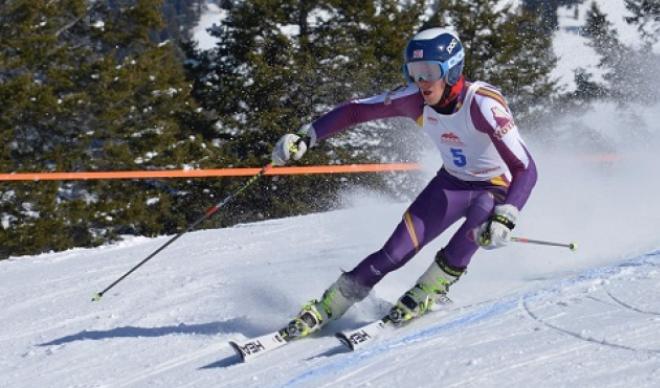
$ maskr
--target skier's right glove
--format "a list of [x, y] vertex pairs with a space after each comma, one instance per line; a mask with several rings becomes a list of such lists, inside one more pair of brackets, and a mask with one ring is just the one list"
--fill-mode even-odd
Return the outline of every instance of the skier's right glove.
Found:
[[313, 147], [316, 142], [316, 134], [312, 124], [304, 125], [296, 134], [286, 134], [281, 137], [274, 147], [272, 153], [272, 163], [277, 166], [285, 165], [290, 159], [299, 160], [306, 153], [307, 149]]

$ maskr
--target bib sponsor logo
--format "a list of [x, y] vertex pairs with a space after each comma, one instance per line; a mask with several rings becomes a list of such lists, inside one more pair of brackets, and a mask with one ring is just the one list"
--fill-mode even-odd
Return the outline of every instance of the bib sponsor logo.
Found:
[[449, 133], [443, 133], [441, 136], [441, 142], [445, 144], [454, 145], [464, 145], [459, 136], [458, 136], [452, 132], [447, 132]]
[[496, 123], [496, 126], [494, 135], [498, 140], [502, 140], [502, 139], [515, 125], [512, 118], [510, 114], [500, 107], [495, 105], [491, 110], [493, 117]]

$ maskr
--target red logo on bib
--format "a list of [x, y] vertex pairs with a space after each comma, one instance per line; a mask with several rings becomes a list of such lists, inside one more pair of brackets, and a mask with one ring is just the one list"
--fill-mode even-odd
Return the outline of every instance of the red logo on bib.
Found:
[[453, 145], [462, 145], [463, 143], [460, 138], [455, 134], [452, 132], [447, 132], [449, 133], [444, 133], [441, 135], [441, 139], [442, 143]]
[[508, 112], [498, 106], [493, 106], [491, 109], [496, 125], [494, 136], [498, 139], [502, 139], [515, 125], [512, 118]]

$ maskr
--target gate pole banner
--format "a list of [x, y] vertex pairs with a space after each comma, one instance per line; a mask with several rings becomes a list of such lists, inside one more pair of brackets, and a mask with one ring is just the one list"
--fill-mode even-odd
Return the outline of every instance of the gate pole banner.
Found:
[[[130, 179], [160, 179], [183, 178], [230, 177], [252, 176], [260, 172], [261, 168], [225, 168], [221, 169], [160, 170], [99, 172], [53, 172], [31, 173], [8, 173], [0, 174], [0, 181], [37, 181], [56, 180], [60, 181], [71, 180], [107, 180]], [[367, 173], [422, 170], [418, 163], [389, 163], [387, 164], [361, 164], [339, 165], [328, 165], [289, 167], [272, 167], [264, 175], [291, 175], [324, 174]]]

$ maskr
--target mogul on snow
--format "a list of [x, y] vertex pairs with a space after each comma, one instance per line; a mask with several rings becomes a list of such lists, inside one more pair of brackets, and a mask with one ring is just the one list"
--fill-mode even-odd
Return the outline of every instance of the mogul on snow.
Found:
[[403, 70], [408, 86], [384, 94], [341, 104], [295, 134], [284, 135], [277, 143], [273, 151], [273, 162], [284, 165], [290, 159], [299, 159], [318, 142], [359, 123], [390, 117], [407, 117], [415, 121], [432, 139], [441, 155], [443, 164], [435, 176], [411, 204], [382, 248], [366, 257], [350, 271], [342, 273], [320, 298], [308, 302], [288, 326], [287, 333], [290, 337], [306, 336], [341, 316], [354, 304], [365, 298], [373, 287], [390, 272], [402, 267], [420, 250], [458, 220], [465, 219], [446, 245], [435, 255], [435, 259], [412, 288], [401, 296], [388, 314], [388, 319], [396, 324], [410, 320], [427, 312], [433, 304], [445, 300], [449, 287], [462, 276], [479, 247], [490, 249], [505, 246], [510, 241], [511, 233], [537, 179], [535, 163], [521, 137], [505, 99], [496, 88], [483, 82], [469, 82], [463, 75], [465, 50], [457, 35], [445, 29], [433, 28], [418, 32], [408, 43], [405, 50]]

